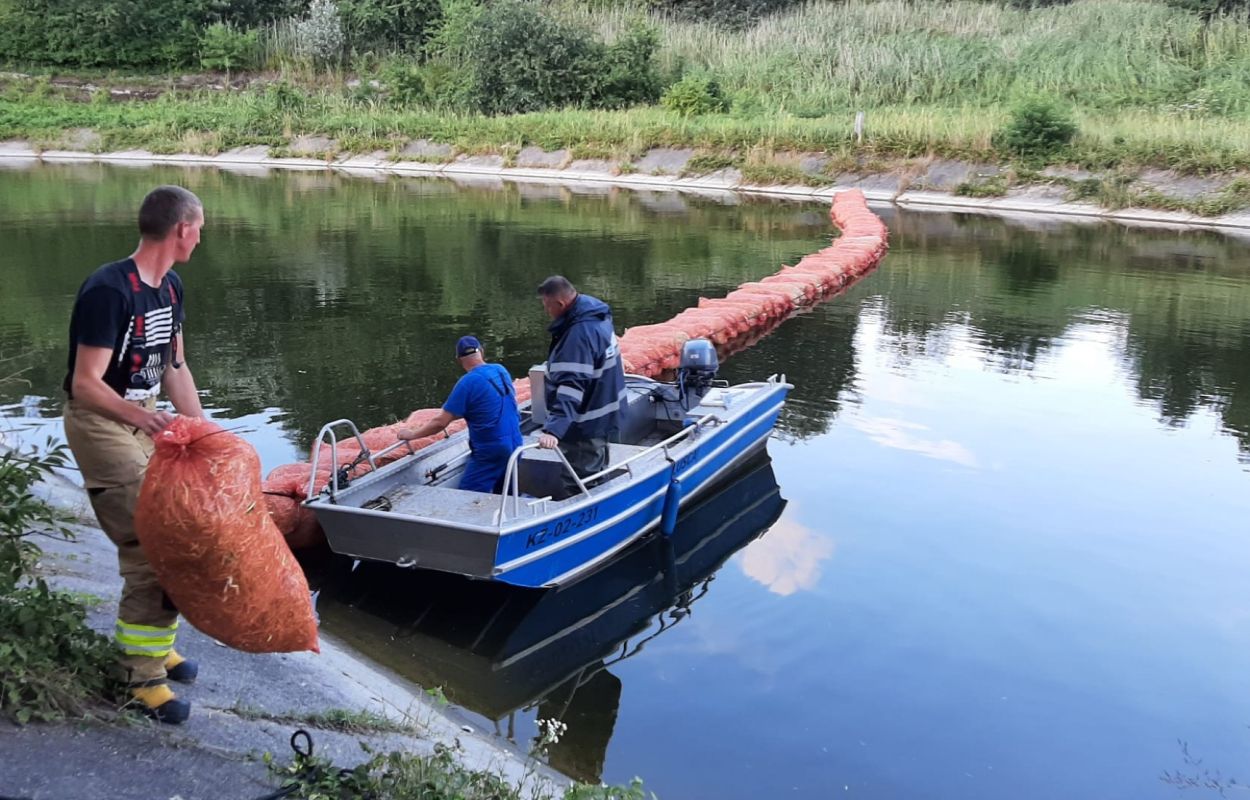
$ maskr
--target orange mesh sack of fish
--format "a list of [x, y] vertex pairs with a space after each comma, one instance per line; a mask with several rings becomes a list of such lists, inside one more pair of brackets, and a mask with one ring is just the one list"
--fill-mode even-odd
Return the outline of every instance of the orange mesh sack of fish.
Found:
[[271, 519], [262, 491], [259, 459], [254, 449], [240, 438], [201, 418], [180, 417], [154, 437], [156, 450], [148, 466], [135, 514], [135, 524], [141, 547], [154, 568], [162, 586], [187, 621], [205, 633], [238, 650], [257, 653], [270, 652], [319, 651], [317, 628], [306, 579], [283, 537]]

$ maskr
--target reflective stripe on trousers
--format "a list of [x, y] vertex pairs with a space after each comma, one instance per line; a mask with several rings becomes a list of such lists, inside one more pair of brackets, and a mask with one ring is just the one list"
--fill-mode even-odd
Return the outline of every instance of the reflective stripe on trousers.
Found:
[[157, 657], [167, 656], [174, 646], [178, 621], [167, 627], [147, 626], [128, 623], [118, 618], [115, 629], [115, 640], [126, 655]]

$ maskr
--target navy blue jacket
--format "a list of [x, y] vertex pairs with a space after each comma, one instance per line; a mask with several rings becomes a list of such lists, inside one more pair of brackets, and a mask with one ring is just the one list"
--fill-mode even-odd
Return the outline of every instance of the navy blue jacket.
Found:
[[599, 299], [580, 293], [566, 312], [548, 327], [552, 337], [548, 358], [545, 397], [548, 417], [543, 429], [563, 441], [610, 437], [617, 432], [620, 402], [624, 392], [624, 376], [610, 308]]

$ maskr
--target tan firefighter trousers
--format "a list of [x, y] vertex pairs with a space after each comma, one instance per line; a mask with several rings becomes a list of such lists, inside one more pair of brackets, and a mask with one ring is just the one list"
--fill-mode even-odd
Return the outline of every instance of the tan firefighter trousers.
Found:
[[[164, 660], [173, 648], [178, 621], [178, 613], [163, 591], [152, 567], [141, 549], [134, 527], [134, 512], [147, 465], [154, 448], [151, 438], [140, 430], [114, 421], [86, 409], [69, 398], [64, 407], [64, 424], [67, 440], [82, 473], [92, 506], [101, 527], [118, 549], [119, 571], [124, 582], [116, 621], [115, 639], [121, 650], [120, 663], [124, 679], [134, 684], [158, 682], [165, 678]], [[155, 408], [155, 399], [149, 399], [142, 404], [149, 409]]]

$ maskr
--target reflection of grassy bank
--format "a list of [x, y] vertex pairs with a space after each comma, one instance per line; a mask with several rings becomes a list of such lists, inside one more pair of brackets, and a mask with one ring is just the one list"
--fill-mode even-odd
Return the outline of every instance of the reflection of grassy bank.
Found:
[[1227, 431], [1239, 439], [1243, 453], [1250, 453], [1250, 327], [1250, 277], [1243, 242], [1209, 233], [1154, 234], [1113, 225], [1068, 226], [1042, 234], [976, 216], [906, 215], [890, 221], [892, 249], [888, 266], [855, 293], [869, 291], [884, 296], [887, 331], [902, 342], [900, 352], [942, 355], [957, 325], [969, 325], [993, 367], [1010, 372], [1031, 370], [1076, 325], [1113, 318], [1122, 331], [1121, 354], [1138, 396], [1154, 405], [1167, 424], [1182, 424], [1201, 409], [1217, 415]]
[[[508, 368], [522, 371], [545, 355], [541, 316], [529, 301], [536, 281], [558, 268], [592, 293], [612, 300], [620, 327], [666, 319], [704, 296], [715, 296], [823, 246], [831, 232], [825, 207], [749, 199], [735, 208], [677, 194], [622, 191], [583, 196], [561, 187], [509, 184], [498, 190], [457, 187], [449, 181], [392, 178], [379, 182], [320, 173], [280, 172], [262, 180], [214, 170], [78, 165], [1, 173], [0, 218], [10, 221], [0, 268], [9, 280], [0, 296], [0, 359], [16, 356], [32, 386], [0, 396], [11, 403], [23, 396], [56, 397], [63, 373], [65, 314], [85, 269], [133, 247], [133, 202], [154, 182], [181, 181], [204, 197], [209, 211], [204, 246], [183, 274], [197, 306], [187, 330], [198, 378], [214, 399], [238, 416], [276, 407], [291, 412], [284, 423], [302, 445], [330, 417], [350, 416], [367, 425], [384, 424], [403, 411], [440, 403], [457, 372], [440, 343], [470, 330], [488, 338]], [[884, 267], [848, 297], [817, 312], [827, 324], [787, 323], [760, 346], [733, 356], [727, 368], [743, 378], [785, 369], [812, 405], [785, 423], [803, 434], [823, 430], [855, 373], [856, 299], [867, 293], [885, 296], [891, 331], [907, 343], [899, 351], [922, 353], [944, 346], [952, 319], [967, 320], [995, 369], [1025, 370], [1086, 315], [1106, 309], [1124, 322], [1126, 363], [1139, 397], [1157, 403], [1162, 417], [1178, 421], [1209, 408], [1250, 448], [1250, 377], [1250, 283], [1244, 242], [1214, 233], [1129, 230], [1117, 225], [1058, 225], [1042, 233], [981, 216], [887, 212], [892, 250]], [[774, 361], [777, 353], [809, 353], [820, 358]]]
[[[290, 410], [301, 447], [329, 416], [350, 416], [369, 426], [393, 421], [394, 415], [441, 403], [457, 374], [440, 344], [471, 331], [490, 341], [493, 355], [519, 374], [545, 357], [544, 317], [532, 298], [537, 281], [559, 269], [587, 292], [611, 299], [619, 327], [667, 319], [705, 294], [723, 293], [825, 245], [831, 232], [827, 210], [785, 203], [749, 202], [736, 209], [681, 195], [624, 192], [585, 196], [560, 187], [512, 185], [501, 191], [458, 187], [448, 181], [395, 179], [379, 182], [317, 173], [281, 172], [263, 180], [206, 169], [135, 170], [83, 164], [0, 173], [0, 218], [11, 220], [0, 269], [10, 280], [0, 297], [0, 360], [10, 356], [32, 386], [0, 397], [12, 403], [25, 394], [57, 398], [64, 369], [65, 315], [86, 269], [133, 248], [133, 204], [154, 181], [183, 183], [204, 198], [208, 219], [203, 246], [183, 271], [197, 309], [186, 331], [198, 378], [215, 400], [240, 415], [275, 406]], [[68, 235], [51, 221], [64, 220], [74, 229]]]

